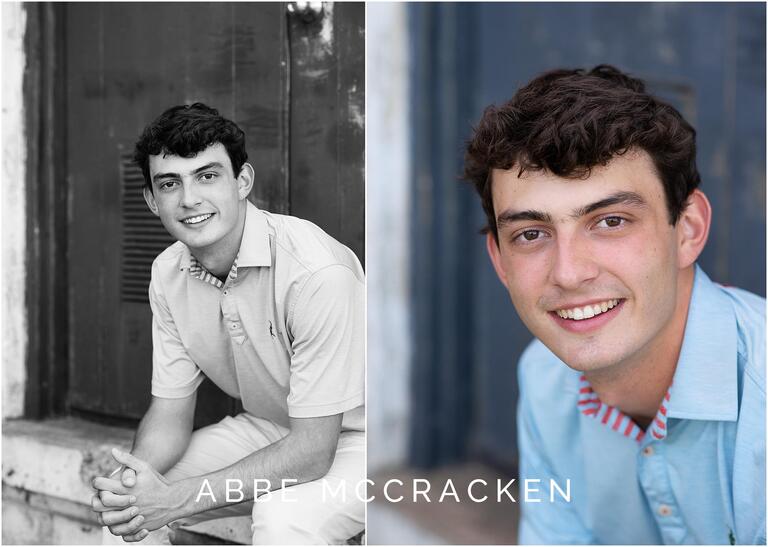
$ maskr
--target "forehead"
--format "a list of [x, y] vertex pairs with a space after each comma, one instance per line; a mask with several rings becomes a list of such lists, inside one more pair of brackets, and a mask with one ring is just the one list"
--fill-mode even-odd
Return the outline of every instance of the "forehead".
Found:
[[589, 177], [585, 179], [560, 177], [548, 171], [527, 171], [518, 177], [519, 167], [515, 166], [508, 170], [494, 170], [492, 177], [492, 195], [496, 213], [511, 208], [518, 210], [536, 210], [556, 214], [570, 212], [575, 208], [600, 200], [613, 193], [623, 191], [636, 193], [644, 197], [649, 205], [665, 206], [664, 188], [649, 155], [643, 151], [631, 151], [622, 156], [617, 156], [605, 166], [597, 166], [592, 169]]
[[218, 163], [231, 169], [231, 163], [225, 147], [220, 143], [214, 143], [198, 153], [194, 156], [187, 158], [171, 154], [158, 154], [149, 156], [149, 166], [150, 176], [160, 173], [179, 173], [181, 174], [191, 172], [200, 167], [213, 163]]

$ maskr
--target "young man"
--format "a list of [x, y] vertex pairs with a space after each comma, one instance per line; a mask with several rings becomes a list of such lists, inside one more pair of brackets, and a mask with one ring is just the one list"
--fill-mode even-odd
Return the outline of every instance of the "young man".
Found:
[[[135, 158], [144, 173], [146, 204], [178, 241], [159, 255], [153, 263], [149, 294], [153, 315], [153, 353], [152, 402], [139, 427], [131, 454], [114, 453], [122, 468], [121, 476], [96, 478], [93, 506], [111, 533], [127, 541], [168, 542], [168, 523], [191, 523], [224, 516], [252, 514], [253, 544], [339, 544], [364, 529], [364, 505], [354, 490], [364, 479], [364, 275], [359, 262], [350, 250], [307, 221], [260, 211], [246, 199], [257, 177], [247, 161], [243, 131], [213, 109], [198, 103], [170, 108], [148, 126], [136, 145]], [[246, 412], [192, 433], [196, 391], [205, 376], [241, 402]]]
[[500, 108], [487, 108], [467, 148], [466, 174], [480, 194], [488, 220], [487, 251], [523, 322], [536, 337], [520, 359], [518, 426], [521, 479], [570, 481], [570, 503], [557, 495], [552, 502], [521, 504], [520, 542], [562, 544], [765, 543], [765, 300], [745, 291], [714, 284], [695, 263], [707, 240], [711, 217], [710, 203], [698, 187], [694, 130], [675, 109], [644, 92], [644, 83], [606, 65], [590, 70], [559, 70], [537, 77]]

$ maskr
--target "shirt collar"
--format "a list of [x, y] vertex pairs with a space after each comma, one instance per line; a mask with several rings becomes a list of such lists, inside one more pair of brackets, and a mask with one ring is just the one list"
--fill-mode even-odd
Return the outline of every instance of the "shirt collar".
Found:
[[269, 229], [265, 213], [259, 209], [249, 201], [245, 200], [247, 204], [244, 231], [237, 260], [238, 267], [267, 267], [271, 266], [271, 254], [269, 233]]
[[[233, 278], [237, 278], [237, 267], [250, 267], [271, 266], [271, 253], [269, 235], [269, 229], [265, 214], [250, 202], [246, 200], [247, 205], [243, 236], [241, 240], [240, 248], [229, 274]], [[184, 264], [191, 275], [220, 288], [223, 284], [203, 267], [191, 253], [189, 248], [184, 244], [180, 268], [183, 272]]]
[[[195, 278], [210, 284], [220, 289], [223, 287], [224, 283], [219, 279], [208, 271], [196, 258], [195, 256], [190, 253], [189, 256], [189, 274]], [[237, 278], [237, 266], [238, 258], [236, 257], [230, 270], [228, 277], [233, 280]]]
[[[736, 421], [738, 412], [737, 377], [737, 328], [733, 309], [727, 296], [697, 265], [682, 346], [672, 383], [648, 429], [654, 440], [661, 440], [667, 436], [667, 418]], [[642, 443], [646, 433], [626, 415], [616, 408], [601, 402], [584, 376], [580, 374], [577, 406], [584, 415], [591, 416], [613, 430]]]
[[733, 308], [729, 298], [697, 265], [682, 347], [674, 376], [669, 405], [669, 418], [735, 421], [738, 415], [737, 364], [737, 326]]

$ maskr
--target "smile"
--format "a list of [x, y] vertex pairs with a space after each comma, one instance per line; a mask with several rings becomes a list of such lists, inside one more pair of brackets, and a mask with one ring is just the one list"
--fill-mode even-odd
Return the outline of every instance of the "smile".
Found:
[[563, 319], [571, 319], [577, 321], [591, 318], [601, 314], [615, 307], [619, 301], [618, 299], [611, 299], [594, 304], [578, 307], [566, 309], [561, 309], [555, 310], [555, 313]]
[[182, 223], [194, 225], [192, 224], [198, 224], [207, 220], [213, 216], [213, 214], [205, 214], [191, 217], [181, 220]]

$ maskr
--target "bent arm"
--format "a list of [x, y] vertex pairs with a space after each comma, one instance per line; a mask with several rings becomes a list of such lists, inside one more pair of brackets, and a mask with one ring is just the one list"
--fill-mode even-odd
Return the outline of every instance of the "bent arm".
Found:
[[[321, 478], [327, 473], [333, 462], [341, 427], [342, 413], [331, 416], [311, 418], [292, 418], [290, 425], [291, 431], [285, 438], [251, 454], [226, 468], [196, 477], [186, 478], [171, 484], [172, 498], [181, 502], [173, 520], [237, 502], [255, 499], [254, 495], [281, 488], [284, 480], [289, 481], [286, 486], [307, 482]], [[231, 494], [231, 501], [227, 501], [227, 480], [241, 481], [232, 484], [231, 488], [242, 485], [242, 489]], [[254, 491], [254, 480], [258, 480], [259, 493]], [[243, 496], [240, 500], [240, 490]]]

